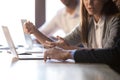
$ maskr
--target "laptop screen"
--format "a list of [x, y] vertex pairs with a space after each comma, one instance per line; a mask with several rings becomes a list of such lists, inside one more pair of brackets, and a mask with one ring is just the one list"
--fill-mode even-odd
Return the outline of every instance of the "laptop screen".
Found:
[[[28, 34], [24, 33], [25, 43], [26, 41], [26, 46], [24, 46], [28, 49], [32, 49], [33, 47], [33, 42], [30, 34]], [[22, 28], [23, 27], [25, 26], [23, 26], [26, 21], [27, 23], [27, 20], [25, 19], [21, 19]]]
[[8, 29], [8, 27], [4, 26], [2, 26], [3, 31], [7, 42], [11, 52], [12, 52], [14, 57], [18, 57], [17, 52], [15, 48], [15, 46], [11, 37], [10, 33]]

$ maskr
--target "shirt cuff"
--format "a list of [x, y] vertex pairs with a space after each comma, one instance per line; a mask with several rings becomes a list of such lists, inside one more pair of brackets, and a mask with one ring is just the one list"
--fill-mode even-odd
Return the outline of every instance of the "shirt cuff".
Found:
[[71, 50], [70, 53], [72, 57], [72, 59], [74, 59], [74, 55], [77, 50]]

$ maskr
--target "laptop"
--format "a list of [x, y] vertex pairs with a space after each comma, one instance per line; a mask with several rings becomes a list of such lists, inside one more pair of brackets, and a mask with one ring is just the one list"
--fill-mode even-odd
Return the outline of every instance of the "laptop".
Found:
[[40, 52], [38, 53], [39, 52], [35, 53], [21, 53], [17, 52], [17, 51], [14, 44], [11, 36], [9, 30], [7, 26], [2, 26], [3, 32], [5, 36], [7, 42], [11, 52], [12, 53], [14, 58], [17, 58], [19, 60], [43, 60], [44, 58], [44, 54], [42, 50], [40, 54]]
[[[39, 47], [42, 47], [41, 44], [33, 43], [33, 40], [30, 34], [24, 33], [24, 29], [23, 32], [23, 33], [26, 45], [24, 45], [24, 51], [22, 48], [22, 54], [24, 52], [31, 53], [29, 52], [34, 53], [32, 52], [36, 53], [39, 52], [37, 53], [41, 52]], [[23, 26], [26, 21], [27, 23], [27, 19], [21, 19], [22, 30], [24, 26]], [[17, 51], [21, 52], [20, 49]]]

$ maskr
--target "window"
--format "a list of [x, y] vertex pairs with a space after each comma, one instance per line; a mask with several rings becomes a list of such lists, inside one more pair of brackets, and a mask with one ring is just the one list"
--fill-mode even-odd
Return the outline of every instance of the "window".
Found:
[[[5, 25], [6, 27], [7, 25], [9, 29], [12, 36], [13, 40], [15, 44], [20, 44], [18, 43], [23, 44], [24, 44], [25, 41], [24, 40], [23, 31], [22, 33], [21, 21], [19, 20], [23, 19], [27, 19], [33, 22], [34, 24], [35, 20], [35, 15], [34, 17], [35, 13], [35, 0], [0, 0], [0, 11], [1, 9], [0, 14], [0, 26]], [[1, 29], [1, 26], [0, 28], [0, 44], [5, 45], [7, 44]]]
[[[46, 22], [48, 22], [55, 16], [57, 11], [63, 7], [64, 7], [64, 6], [60, 0], [46, 0]], [[54, 4], [53, 5], [53, 3], [54, 3]]]
[[[43, 24], [43, 28], [45, 24], [46, 26], [52, 18], [56, 15], [57, 11], [64, 7], [64, 6], [60, 0], [46, 0], [46, 21], [44, 25]], [[63, 30], [59, 30], [57, 31], [52, 35], [54, 36], [61, 35], [61, 37], [64, 37], [65, 36], [65, 32], [64, 34]], [[53, 5], [53, 3], [54, 3], [54, 4]], [[56, 7], [56, 5], [57, 5], [57, 6]]]
[[[36, 8], [38, 9], [42, 9], [43, 8], [38, 8], [41, 7], [42, 4], [45, 3], [46, 5], [46, 11], [44, 13], [46, 12], [46, 21], [45, 23], [49, 22], [59, 9], [63, 7], [63, 4], [59, 1], [61, 0], [46, 0], [46, 3], [45, 2], [44, 0], [0, 0], [0, 11], [1, 9], [0, 14], [0, 45], [7, 45], [7, 43], [1, 28], [2, 25], [7, 26], [8, 26], [9, 29], [12, 37], [15, 44], [16, 45], [22, 45], [20, 44], [24, 45], [25, 43], [22, 27], [21, 23], [21, 19], [25, 19], [29, 20], [35, 24], [41, 22], [38, 18], [41, 11], [39, 12], [35, 11]], [[42, 2], [43, 2], [39, 7], [36, 7], [35, 8], [35, 4], [41, 3]], [[35, 18], [36, 16], [38, 20], [37, 21], [36, 23]], [[39, 1], [36, 3], [35, 2], [35, 1]], [[35, 15], [36, 13], [37, 15], [37, 16]], [[54, 6], [53, 4], [54, 2]]]

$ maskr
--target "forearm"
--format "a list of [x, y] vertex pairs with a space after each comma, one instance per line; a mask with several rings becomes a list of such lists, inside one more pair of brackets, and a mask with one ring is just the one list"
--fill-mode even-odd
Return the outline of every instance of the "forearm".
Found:
[[118, 62], [120, 58], [119, 59], [120, 55], [117, 48], [112, 48], [114, 49], [105, 49], [91, 50], [77, 50], [74, 55], [75, 62], [88, 63], [102, 63], [112, 65], [118, 65]]
[[47, 41], [52, 41], [52, 40], [42, 33], [38, 30], [36, 30], [33, 34], [41, 44], [44, 44], [46, 40]]

